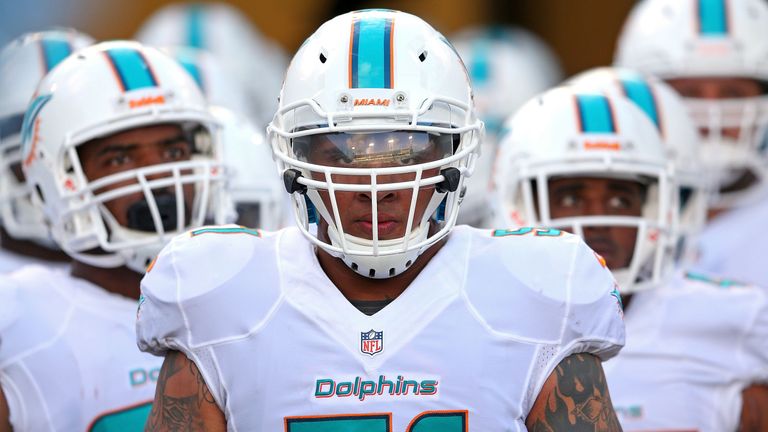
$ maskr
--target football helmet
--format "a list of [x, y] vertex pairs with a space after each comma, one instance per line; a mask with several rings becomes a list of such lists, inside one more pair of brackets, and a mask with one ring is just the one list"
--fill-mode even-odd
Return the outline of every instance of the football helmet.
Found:
[[243, 13], [232, 6], [222, 3], [188, 2], [171, 4], [160, 9], [147, 19], [136, 34], [135, 39], [143, 43], [154, 46], [184, 46], [207, 50], [217, 57], [222, 64], [241, 84], [247, 90], [249, 106], [248, 116], [258, 125], [266, 124], [271, 118], [276, 108], [278, 94], [287, 64], [287, 56], [279, 46], [259, 33]]
[[[615, 64], [658, 76], [663, 79], [727, 77], [748, 78], [759, 82], [764, 89], [768, 78], [768, 4], [762, 0], [646, 0], [638, 4], [629, 17], [620, 36], [615, 57]], [[720, 187], [728, 186], [748, 169], [761, 180], [765, 180], [767, 163], [768, 96], [764, 93], [755, 97], [723, 99], [685, 98], [692, 118], [702, 133], [701, 152], [703, 163], [713, 174]], [[719, 196], [722, 205], [732, 205], [737, 197], [743, 193]]]
[[[677, 217], [677, 196], [674, 176], [657, 130], [642, 110], [626, 99], [568, 86], [551, 90], [527, 102], [506, 124], [510, 132], [502, 139], [496, 181], [496, 201], [499, 205], [497, 222], [507, 227], [543, 226], [564, 229], [581, 236], [590, 227], [628, 227], [636, 229], [635, 246], [628, 267], [611, 269], [624, 293], [639, 290], [658, 282], [673, 262], [674, 236]], [[583, 177], [614, 178], [637, 181], [646, 185], [646, 197], [641, 216], [585, 215], [566, 218], [552, 218], [550, 211], [549, 181], [567, 177]]]
[[[209, 112], [204, 99], [193, 79], [170, 57], [156, 50], [134, 42], [115, 41], [98, 44], [82, 50], [65, 60], [43, 79], [27, 109], [22, 130], [22, 152], [24, 172], [33, 191], [33, 200], [38, 201], [50, 225], [53, 237], [62, 249], [77, 260], [99, 267], [126, 266], [141, 273], [172, 236], [211, 220], [224, 224], [232, 211], [226, 207], [222, 190], [224, 181], [216, 122]], [[162, 163], [125, 170], [94, 179], [87, 178], [78, 151], [92, 140], [143, 127], [167, 124], [179, 125], [182, 139], [190, 144], [191, 158], [183, 161]], [[107, 207], [118, 199], [135, 199], [127, 212], [128, 223], [123, 225]]]
[[227, 192], [234, 204], [238, 215], [237, 224], [250, 227], [255, 227], [267, 230], [276, 230], [283, 227], [288, 218], [286, 213], [290, 210], [290, 204], [286, 202], [285, 190], [272, 157], [271, 149], [265, 141], [263, 136], [248, 119], [226, 108], [213, 106], [209, 109], [221, 125], [221, 139], [224, 150], [224, 162], [228, 173]]
[[33, 206], [30, 197], [30, 190], [21, 175], [21, 130], [24, 114], [39, 82], [50, 70], [72, 53], [95, 42], [91, 37], [71, 29], [57, 29], [47, 31], [25, 34], [7, 44], [0, 54], [0, 136], [0, 219], [5, 230], [14, 238], [33, 241], [51, 247], [56, 246], [51, 240], [41, 212]]
[[679, 258], [692, 259], [696, 243], [695, 238], [705, 224], [708, 200], [713, 183], [702, 175], [697, 146], [699, 138], [696, 128], [687, 112], [687, 108], [681, 97], [668, 85], [658, 78], [628, 69], [620, 68], [602, 67], [589, 70], [572, 77], [567, 83], [577, 87], [606, 93], [614, 97], [624, 97], [633, 102], [644, 111], [656, 126], [660, 134], [669, 158], [674, 162], [677, 181], [681, 190], [680, 206], [679, 234], [674, 236], [680, 240]]
[[549, 47], [534, 34], [521, 28], [496, 26], [473, 28], [462, 31], [450, 38], [468, 68], [474, 93], [474, 98], [478, 114], [485, 124], [486, 136], [481, 145], [481, 155], [478, 162], [457, 222], [481, 227], [489, 222], [490, 210], [487, 199], [492, 188], [491, 179], [499, 135], [504, 121], [531, 97], [557, 84], [562, 78], [559, 62]]
[[[447, 235], [455, 223], [466, 180], [472, 173], [483, 128], [482, 122], [476, 117], [468, 74], [457, 52], [445, 38], [420, 18], [406, 13], [386, 10], [365, 10], [341, 15], [323, 24], [300, 48], [289, 66], [274, 119], [268, 127], [268, 137], [288, 191], [292, 196], [298, 225], [313, 243], [342, 260], [357, 273], [372, 278], [388, 278], [404, 272], [424, 250]], [[378, 200], [393, 190], [412, 195], [403, 238], [379, 239], [379, 219]], [[370, 199], [371, 239], [349, 235], [341, 222], [337, 199], [340, 193], [361, 193]], [[328, 224], [327, 235], [320, 229], [310, 230], [310, 225], [321, 220]], [[429, 196], [425, 206], [416, 205], [426, 192]]]

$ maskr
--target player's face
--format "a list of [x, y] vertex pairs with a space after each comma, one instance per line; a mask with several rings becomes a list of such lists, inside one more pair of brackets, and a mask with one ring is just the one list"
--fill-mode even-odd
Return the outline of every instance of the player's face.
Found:
[[[301, 156], [311, 163], [329, 167], [373, 169], [377, 168], [398, 167], [432, 162], [450, 155], [452, 150], [451, 136], [438, 136], [421, 132], [389, 132], [358, 134], [330, 134], [313, 137], [306, 147], [307, 155]], [[374, 229], [378, 229], [378, 238], [383, 241], [405, 237], [413, 193], [411, 188], [373, 193], [369, 191], [359, 192], [335, 192], [341, 225], [345, 233], [359, 238], [372, 239]], [[412, 229], [417, 227], [434, 192], [434, 186], [426, 186], [419, 189], [417, 193]], [[350, 175], [332, 174], [333, 184], [372, 185], [371, 177], [367, 175]], [[376, 176], [376, 185], [415, 181], [415, 172]], [[320, 194], [327, 209], [333, 209], [330, 191], [321, 190]], [[438, 176], [439, 168], [423, 171], [422, 178]], [[377, 205], [377, 226], [373, 227], [372, 202], [375, 198]], [[324, 173], [312, 172], [313, 179], [325, 181]]]
[[[179, 125], [171, 124], [158, 125], [136, 128], [93, 140], [79, 147], [78, 152], [83, 171], [90, 182], [111, 175], [130, 170], [166, 163], [190, 160], [194, 147], [189, 137]], [[138, 230], [154, 231], [154, 224], [148, 218], [147, 202], [143, 192], [139, 190], [134, 193], [120, 196], [104, 203], [106, 207], [120, 225]], [[161, 209], [161, 218], [167, 218], [163, 208], [168, 208], [163, 204], [173, 202], [175, 218], [175, 194], [174, 185], [163, 189], [152, 189], [153, 194], [158, 205]], [[135, 184], [135, 176], [127, 180], [111, 184], [93, 192], [99, 193]], [[185, 185], [183, 189], [185, 203], [191, 203], [194, 197], [194, 188], [190, 185]], [[146, 176], [147, 180], [172, 176], [169, 171]], [[185, 209], [186, 217], [189, 221], [188, 209]]]
[[[562, 178], [549, 181], [549, 205], [552, 218], [561, 218], [583, 216], [641, 216], [644, 197], [644, 186], [635, 181], [599, 178]], [[584, 239], [590, 247], [605, 258], [609, 268], [623, 268], [629, 266], [636, 242], [637, 228], [610, 226], [588, 226], [583, 229]]]
[[[670, 79], [666, 81], [684, 98], [712, 100], [733, 99], [739, 99], [755, 97], [762, 94], [762, 87], [757, 81], [748, 78], [726, 77], [702, 77], [698, 78], [682, 78]], [[738, 128], [724, 128], [722, 134], [727, 137], [737, 139], [740, 132]], [[700, 128], [700, 134], [705, 137], [709, 135], [710, 131], [706, 128]]]

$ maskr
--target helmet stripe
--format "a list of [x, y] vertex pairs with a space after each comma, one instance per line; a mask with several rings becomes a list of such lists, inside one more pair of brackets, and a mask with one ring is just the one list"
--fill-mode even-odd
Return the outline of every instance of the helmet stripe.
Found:
[[641, 75], [634, 73], [622, 73], [620, 76], [620, 83], [624, 92], [625, 96], [642, 109], [654, 123], [661, 133], [661, 128], [660, 117], [658, 111], [656, 99], [650, 86]]
[[469, 65], [469, 69], [472, 85], [484, 85], [490, 78], [490, 64], [489, 59], [490, 55], [490, 41], [484, 38], [480, 38], [473, 43], [472, 48], [472, 53]]
[[201, 90], [205, 94], [206, 92], [202, 72], [196, 61], [189, 56], [178, 55], [176, 59], [193, 78]]
[[393, 52], [394, 20], [390, 18], [354, 18], [352, 25], [350, 42], [349, 75], [349, 82], [350, 88], [393, 88]]
[[157, 87], [157, 81], [148, 63], [139, 50], [128, 48], [115, 48], [106, 51], [105, 53], [115, 73], [123, 91], [130, 91], [148, 87]]
[[699, 31], [702, 35], [709, 36], [725, 36], [728, 32], [727, 11], [726, 0], [698, 0], [698, 17]]
[[68, 40], [61, 39], [41, 39], [40, 42], [45, 70], [47, 73], [72, 53], [72, 47]]
[[203, 13], [204, 13], [202, 5], [198, 4], [191, 4], [187, 10], [187, 45], [196, 48], [204, 49], [203, 26]]
[[610, 102], [605, 96], [599, 95], [576, 95], [576, 103], [580, 124], [581, 132], [588, 133], [617, 133]]

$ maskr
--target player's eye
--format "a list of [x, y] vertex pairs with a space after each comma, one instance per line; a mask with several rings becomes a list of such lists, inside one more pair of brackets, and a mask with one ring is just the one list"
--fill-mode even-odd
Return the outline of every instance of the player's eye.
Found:
[[168, 160], [179, 160], [188, 159], [190, 156], [190, 151], [188, 145], [176, 145], [166, 148], [164, 154], [164, 158]]
[[569, 195], [564, 195], [559, 198], [558, 202], [561, 207], [568, 208], [574, 208], [579, 204], [579, 200], [578, 197], [572, 194], [567, 194]]
[[612, 196], [609, 200], [608, 204], [610, 209], [617, 210], [624, 210], [631, 209], [634, 203], [629, 198], [622, 196]]
[[130, 156], [125, 152], [114, 153], [111, 157], [109, 157], [105, 160], [105, 164], [107, 167], [114, 168], [122, 167], [131, 162]]

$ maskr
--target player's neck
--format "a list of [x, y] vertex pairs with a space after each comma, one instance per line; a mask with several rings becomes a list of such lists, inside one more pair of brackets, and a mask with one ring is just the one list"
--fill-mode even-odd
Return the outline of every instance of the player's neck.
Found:
[[29, 240], [23, 240], [14, 238], [8, 234], [4, 227], [0, 227], [0, 247], [5, 250], [21, 255], [42, 260], [54, 262], [67, 262], [71, 258], [61, 251], [49, 248]]
[[445, 243], [447, 239], [443, 239], [422, 253], [410, 268], [401, 274], [390, 278], [382, 279], [373, 279], [362, 276], [351, 269], [340, 259], [333, 256], [321, 248], [316, 249], [319, 263], [328, 277], [347, 299], [353, 301], [393, 300], [405, 291], [408, 287]]
[[71, 266], [70, 274], [74, 277], [80, 278], [92, 283], [112, 293], [118, 294], [131, 299], [138, 299], [140, 294], [140, 282], [143, 275], [124, 266], [116, 268], [106, 268], [96, 267], [73, 259]]

